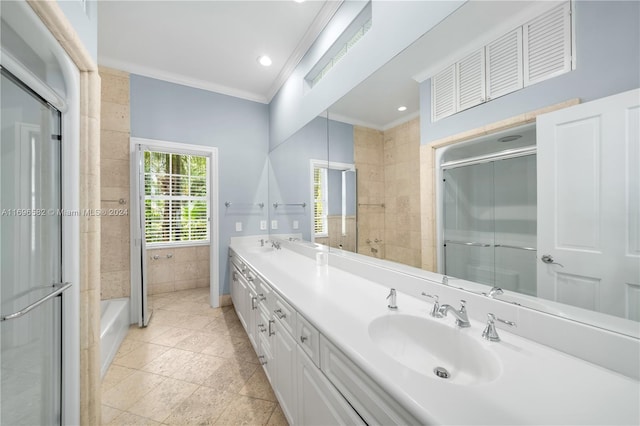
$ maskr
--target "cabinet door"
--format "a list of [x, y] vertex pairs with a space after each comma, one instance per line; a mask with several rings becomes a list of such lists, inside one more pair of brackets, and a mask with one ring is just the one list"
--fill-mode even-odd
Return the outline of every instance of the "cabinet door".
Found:
[[246, 331], [250, 341], [255, 349], [257, 350], [258, 346], [256, 325], [258, 320], [259, 311], [258, 306], [258, 299], [255, 290], [247, 286], [247, 296], [246, 303], [247, 301], [246, 312], [246, 321], [247, 319]]
[[[236, 311], [241, 322], [246, 331], [248, 327], [247, 320], [248, 294], [248, 288], [246, 283], [244, 279], [241, 274], [237, 274], [237, 297]], [[236, 300], [234, 300], [234, 305], [236, 302]]]
[[298, 397], [297, 410], [299, 424], [308, 426], [341, 425], [365, 425], [365, 423], [316, 366], [301, 348], [297, 348], [297, 369], [298, 388], [297, 393]]
[[275, 384], [274, 389], [286, 418], [290, 424], [298, 424], [296, 413], [296, 371], [295, 367], [296, 357], [296, 343], [292, 336], [286, 331], [280, 320], [275, 320], [275, 333], [273, 343], [275, 370]]
[[274, 375], [275, 365], [273, 356], [271, 351], [271, 347], [268, 341], [267, 335], [263, 333], [259, 333], [257, 340], [259, 346], [257, 351], [258, 357], [271, 386], [274, 388]]

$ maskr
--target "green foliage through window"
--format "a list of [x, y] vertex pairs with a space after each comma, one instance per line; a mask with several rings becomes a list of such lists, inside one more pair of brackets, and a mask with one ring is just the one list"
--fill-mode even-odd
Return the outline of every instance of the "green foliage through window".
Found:
[[144, 156], [145, 202], [145, 231], [147, 243], [169, 243], [180, 242], [209, 241], [209, 235], [208, 158], [203, 156], [179, 154], [151, 151], [145, 151]]
[[326, 208], [327, 202], [327, 169], [315, 167], [313, 173], [314, 208], [314, 234], [319, 235], [326, 234], [328, 231], [327, 214]]

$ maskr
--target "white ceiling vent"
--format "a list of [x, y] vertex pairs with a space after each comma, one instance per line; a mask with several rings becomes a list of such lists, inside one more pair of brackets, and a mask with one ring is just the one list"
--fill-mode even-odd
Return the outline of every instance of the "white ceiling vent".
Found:
[[364, 36], [368, 32], [372, 25], [372, 13], [371, 2], [369, 2], [354, 20], [345, 30], [305, 77], [308, 88], [313, 88], [318, 82], [322, 80], [333, 67], [348, 54], [348, 53]]

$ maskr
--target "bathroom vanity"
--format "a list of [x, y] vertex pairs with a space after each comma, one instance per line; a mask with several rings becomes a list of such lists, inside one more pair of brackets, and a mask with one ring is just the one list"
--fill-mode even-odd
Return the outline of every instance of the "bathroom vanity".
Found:
[[[524, 335], [535, 316], [530, 316], [525, 308], [490, 299], [441, 284], [442, 276], [424, 271], [424, 278], [357, 260], [359, 255], [343, 256], [308, 243], [283, 240], [261, 244], [260, 237], [243, 237], [231, 240], [229, 265], [231, 294], [235, 308], [290, 424], [638, 424], [640, 420], [640, 382], [636, 378], [590, 362]], [[495, 327], [500, 341], [491, 341], [484, 337], [488, 315], [516, 323], [514, 329], [495, 320]], [[461, 328], [455, 322], [464, 303], [470, 326]], [[553, 326], [563, 320], [553, 319], [540, 323], [541, 328]], [[439, 317], [433, 307], [436, 297], [445, 316]], [[395, 289], [396, 309], [388, 298], [391, 287]], [[566, 335], [569, 345], [574, 336]]]

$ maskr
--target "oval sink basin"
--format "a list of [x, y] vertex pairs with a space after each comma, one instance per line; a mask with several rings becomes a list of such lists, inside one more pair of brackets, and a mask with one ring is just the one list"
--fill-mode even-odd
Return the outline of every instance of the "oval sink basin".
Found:
[[[376, 346], [384, 353], [406, 367], [430, 379], [457, 384], [479, 384], [489, 382], [497, 378], [501, 370], [497, 357], [483, 347], [479, 341], [468, 335], [469, 330], [462, 330], [453, 325], [437, 322], [451, 320], [450, 317], [442, 320], [401, 314], [378, 317], [369, 326], [369, 335]], [[442, 378], [442, 367], [448, 374], [448, 378]], [[481, 330], [473, 330], [479, 334]], [[438, 368], [438, 374], [433, 371]]]
[[275, 251], [273, 247], [264, 245], [266, 246], [256, 246], [246, 247], [245, 250], [251, 253], [267, 253]]

